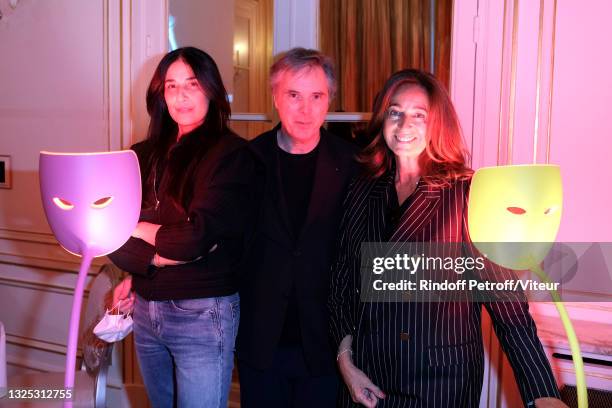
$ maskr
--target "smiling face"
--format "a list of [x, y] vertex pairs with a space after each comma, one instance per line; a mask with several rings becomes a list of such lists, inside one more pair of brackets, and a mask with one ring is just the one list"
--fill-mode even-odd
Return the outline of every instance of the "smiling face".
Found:
[[425, 150], [427, 142], [426, 137], [429, 108], [429, 99], [427, 94], [419, 85], [407, 85], [399, 88], [393, 97], [391, 98], [389, 106], [386, 111], [383, 127], [383, 135], [387, 145], [397, 158], [417, 158]]
[[329, 95], [328, 82], [324, 71], [319, 67], [308, 67], [296, 72], [284, 71], [278, 83], [273, 90], [274, 104], [281, 120], [284, 133], [296, 142], [306, 143], [319, 137], [319, 132], [329, 108]]
[[199, 126], [204, 122], [209, 106], [209, 100], [206, 95], [194, 73], [191, 67], [182, 60], [180, 58], [170, 65], [166, 74], [164, 85], [164, 98], [170, 115], [177, 124], [179, 129], [179, 137], [184, 134], [189, 132]]

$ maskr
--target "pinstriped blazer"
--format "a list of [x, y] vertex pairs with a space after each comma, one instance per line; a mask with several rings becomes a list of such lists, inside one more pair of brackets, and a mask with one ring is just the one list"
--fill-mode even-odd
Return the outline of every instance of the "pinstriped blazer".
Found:
[[[368, 303], [360, 301], [360, 247], [362, 242], [381, 242], [387, 240], [388, 210], [391, 194], [395, 194], [392, 171], [375, 180], [358, 179], [352, 184], [344, 204], [345, 211], [341, 225], [338, 257], [332, 268], [331, 290], [328, 304], [331, 313], [330, 330], [337, 346], [347, 334], [353, 335], [354, 362], [388, 396], [378, 404], [387, 407], [478, 407], [482, 385], [484, 355], [481, 330], [481, 311], [483, 304], [491, 316], [496, 333], [514, 371], [523, 400], [527, 403], [541, 397], [558, 397], [559, 393], [548, 361], [541, 346], [525, 297], [521, 293], [509, 302], [449, 302], [431, 303], [387, 302]], [[470, 181], [458, 181], [448, 188], [431, 187], [421, 180], [388, 241], [423, 242], [470, 242], [467, 227], [467, 200]], [[496, 280], [513, 279], [513, 273], [488, 262], [484, 273]], [[342, 387], [339, 406], [353, 406], [346, 387]]]

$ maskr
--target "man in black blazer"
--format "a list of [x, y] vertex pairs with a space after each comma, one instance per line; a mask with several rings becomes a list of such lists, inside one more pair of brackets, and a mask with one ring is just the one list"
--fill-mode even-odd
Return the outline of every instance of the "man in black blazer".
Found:
[[257, 137], [249, 147], [262, 166], [256, 177], [260, 190], [255, 228], [245, 259], [245, 266], [240, 279], [241, 317], [237, 346], [242, 406], [247, 407], [331, 407], [335, 406], [338, 382], [335, 366], [335, 353], [330, 344], [328, 332], [329, 319], [326, 304], [329, 291], [330, 270], [341, 215], [341, 204], [355, 168], [353, 146], [321, 128], [336, 87], [333, 66], [329, 58], [314, 50], [295, 48], [283, 54], [271, 68], [270, 79], [274, 101], [281, 122], [276, 128]]

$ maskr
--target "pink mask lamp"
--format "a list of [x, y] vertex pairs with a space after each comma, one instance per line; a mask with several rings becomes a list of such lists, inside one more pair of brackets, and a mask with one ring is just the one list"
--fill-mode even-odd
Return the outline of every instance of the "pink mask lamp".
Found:
[[[96, 153], [61, 153], [41, 152], [39, 165], [42, 202], [49, 225], [61, 246], [69, 252], [82, 258], [73, 301], [70, 322], [66, 361], [65, 388], [73, 389], [75, 372], [77, 343], [82, 300], [85, 281], [92, 259], [112, 252], [120, 247], [128, 240], [138, 221], [141, 204], [141, 181], [137, 156], [133, 151], [119, 151]], [[71, 407], [73, 403], [67, 402], [64, 406]]]

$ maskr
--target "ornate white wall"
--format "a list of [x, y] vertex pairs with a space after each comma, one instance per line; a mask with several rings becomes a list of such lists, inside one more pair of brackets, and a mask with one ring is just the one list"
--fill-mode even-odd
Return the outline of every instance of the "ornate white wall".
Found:
[[[608, 21], [612, 11], [612, 3], [604, 0], [594, 0], [582, 3], [569, 0], [456, 0], [454, 11], [451, 90], [458, 109], [466, 139], [471, 146], [473, 167], [512, 164], [549, 163], [561, 165], [564, 191], [564, 204], [562, 222], [557, 240], [561, 242], [612, 242], [612, 189], [604, 187], [612, 170], [610, 155], [612, 151], [612, 108], [609, 102], [612, 98], [612, 55], [608, 52], [612, 29]], [[590, 292], [582, 295], [594, 301], [568, 304], [569, 311], [575, 323], [577, 333], [587, 356], [611, 361], [612, 345], [608, 337], [612, 311], [609, 292], [605, 303], [603, 294], [597, 293], [591, 285]], [[493, 364], [485, 374], [485, 399], [480, 406], [512, 407], [520, 403], [509, 365], [500, 354], [498, 346], [490, 337], [491, 331], [487, 326], [487, 340], [492, 341], [489, 356]], [[550, 326], [559, 321], [553, 305], [532, 302], [531, 309], [537, 317], [540, 332], [558, 333], [553, 336], [545, 336], [549, 352], [568, 353], [562, 329]], [[587, 386], [612, 390], [612, 369], [587, 363]], [[571, 384], [575, 382], [571, 362], [551, 359], [560, 383]], [[572, 284], [578, 285], [589, 280], [591, 271], [580, 270]], [[612, 270], [612, 259], [602, 259], [604, 263]]]
[[[63, 371], [72, 295], [81, 259], [67, 253], [57, 244], [48, 227], [41, 204], [38, 181], [38, 156], [40, 150], [82, 152], [121, 149], [125, 135], [121, 119], [122, 90], [120, 2], [111, 0], [80, 1], [68, 0], [41, 1], [19, 0], [13, 8], [8, 0], [0, 0], [0, 10], [3, 16], [0, 22], [0, 154], [11, 156], [13, 170], [12, 189], [0, 189], [0, 319], [6, 327], [8, 375], [29, 371]], [[110, 373], [110, 400], [118, 403], [122, 394], [121, 365], [119, 360]], [[91, 269], [90, 279], [101, 263], [97, 261]]]

